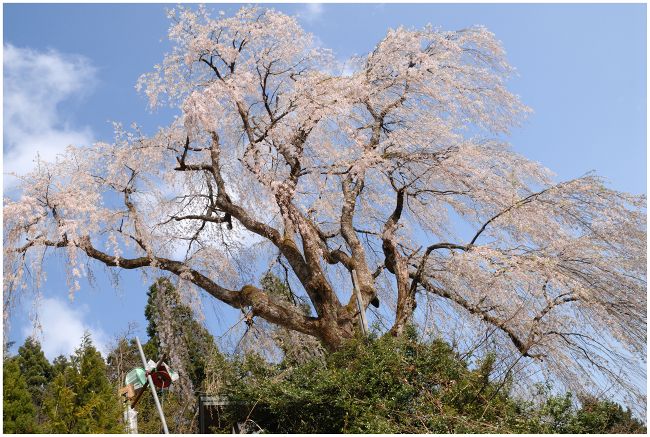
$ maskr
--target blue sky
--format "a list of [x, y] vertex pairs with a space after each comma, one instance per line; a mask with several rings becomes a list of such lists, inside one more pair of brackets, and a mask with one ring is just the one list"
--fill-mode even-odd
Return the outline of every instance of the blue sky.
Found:
[[[501, 40], [518, 75], [508, 85], [535, 113], [508, 138], [515, 150], [551, 168], [563, 180], [594, 170], [608, 179], [614, 188], [635, 193], [646, 193], [646, 5], [480, 4], [378, 4], [284, 4], [271, 6], [291, 14], [299, 14], [301, 23], [341, 59], [369, 52], [391, 26], [420, 27], [428, 23], [447, 29], [457, 29], [477, 24], [485, 25]], [[173, 118], [171, 109], [150, 113], [144, 97], [136, 93], [134, 86], [139, 75], [151, 70], [170, 48], [166, 35], [168, 24], [163, 5], [4, 4], [4, 172], [26, 170], [35, 151], [50, 157], [69, 142], [81, 144], [98, 140], [111, 141], [113, 129], [109, 121], [137, 122], [149, 133]], [[89, 329], [99, 344], [106, 346], [114, 334], [125, 329], [131, 320], [139, 323], [141, 337], [145, 337], [143, 311], [148, 283], [133, 271], [122, 275], [121, 287], [116, 292], [100, 270], [96, 288], [84, 284], [72, 303], [67, 297], [62, 257], [47, 263], [48, 281], [44, 287], [40, 313], [44, 347], [49, 357], [72, 351], [84, 329]], [[20, 343], [32, 329], [29, 319], [31, 297], [27, 296], [13, 318], [9, 338]], [[208, 326], [217, 334], [230, 326], [236, 312], [211, 302], [205, 311]], [[230, 14], [240, 5], [225, 4], [209, 6]], [[13, 182], [5, 176], [5, 192]]]

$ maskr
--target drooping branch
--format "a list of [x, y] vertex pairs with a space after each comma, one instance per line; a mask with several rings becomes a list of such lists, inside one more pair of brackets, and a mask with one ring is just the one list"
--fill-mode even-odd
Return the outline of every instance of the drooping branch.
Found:
[[509, 337], [513, 344], [524, 357], [538, 358], [542, 356], [529, 353], [532, 343], [524, 339], [517, 333], [507, 325], [505, 321], [501, 320], [485, 311], [484, 311], [477, 306], [473, 305], [461, 296], [452, 294], [441, 288], [434, 286], [431, 282], [424, 278], [420, 278], [420, 283], [425, 290], [433, 294], [450, 300], [469, 312], [474, 315], [496, 327], [505, 333]]
[[470, 241], [467, 246], [472, 246], [489, 225], [500, 217], [517, 208], [532, 202], [538, 198], [545, 193], [552, 189], [559, 187], [564, 184], [558, 184], [558, 185], [551, 187], [545, 189], [531, 194], [519, 200], [501, 211], [493, 216], [485, 222], [479, 229]]
[[320, 322], [316, 318], [305, 316], [294, 308], [290, 308], [275, 302], [267, 293], [251, 285], [247, 285], [238, 290], [230, 290], [218, 284], [203, 274], [191, 268], [185, 263], [161, 257], [144, 256], [135, 258], [128, 258], [110, 255], [95, 248], [91, 242], [90, 238], [86, 236], [81, 238], [78, 242], [65, 243], [61, 241], [57, 242], [45, 240], [23, 246], [15, 251], [25, 251], [33, 246], [64, 247], [71, 245], [83, 251], [87, 256], [100, 262], [110, 267], [118, 267], [126, 270], [153, 267], [173, 274], [196, 285], [217, 299], [237, 309], [243, 309], [250, 308], [254, 314], [281, 326], [317, 337], [321, 336]]

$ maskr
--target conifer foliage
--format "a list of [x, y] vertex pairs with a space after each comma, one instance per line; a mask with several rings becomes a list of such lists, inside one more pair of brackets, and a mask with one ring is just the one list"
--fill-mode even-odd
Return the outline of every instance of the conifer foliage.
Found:
[[28, 388], [27, 383], [21, 371], [16, 359], [12, 358], [4, 361], [3, 370], [3, 431], [5, 434], [10, 433], [33, 433], [37, 431], [36, 416], [36, 409], [33, 403], [31, 394]]
[[54, 433], [114, 433], [122, 431], [121, 420], [121, 411], [117, 400], [116, 387], [109, 382], [106, 372], [106, 365], [101, 355], [92, 343], [90, 337], [87, 333], [83, 338], [81, 344], [72, 357], [68, 366], [54, 378], [47, 391], [44, 401], [44, 409], [49, 420], [46, 426], [46, 431]]
[[[182, 301], [181, 295], [168, 278], [160, 278], [149, 288], [147, 304], [145, 308], [145, 317], [148, 323], [147, 330], [150, 345], [149, 350], [157, 357], [163, 349], [170, 355], [171, 361], [175, 370], [182, 371], [189, 379], [192, 389], [199, 389], [205, 377], [204, 370], [208, 359], [216, 346], [213, 337], [202, 324], [196, 320], [193, 309]], [[184, 354], [184, 356], [174, 356], [177, 354]]]
[[15, 357], [5, 357], [3, 371], [3, 432], [8, 433], [117, 433], [122, 432], [121, 413], [117, 397], [116, 387], [108, 380], [106, 365], [100, 353], [93, 344], [89, 335], [85, 333], [80, 345], [69, 359], [64, 356], [58, 356], [51, 365], [43, 353], [39, 342], [29, 336]]
[[33, 400], [36, 405], [41, 405], [45, 389], [52, 375], [52, 367], [41, 348], [40, 343], [32, 337], [28, 337], [23, 345], [19, 347], [16, 359], [20, 369], [21, 373], [25, 379]]

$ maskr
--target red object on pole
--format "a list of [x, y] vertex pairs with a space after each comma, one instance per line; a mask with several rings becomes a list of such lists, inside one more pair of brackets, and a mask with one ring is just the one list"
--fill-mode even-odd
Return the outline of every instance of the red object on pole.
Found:
[[151, 372], [151, 376], [154, 384], [157, 388], [166, 388], [170, 386], [172, 381], [171, 377], [167, 371], [167, 369], [162, 365], [155, 370]]

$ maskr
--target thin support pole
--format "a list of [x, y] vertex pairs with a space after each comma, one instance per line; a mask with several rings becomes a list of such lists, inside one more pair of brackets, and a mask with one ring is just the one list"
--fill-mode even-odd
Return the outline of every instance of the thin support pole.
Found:
[[126, 404], [125, 402], [124, 420], [126, 424], [126, 432], [129, 434], [138, 434], [137, 423], [137, 412], [133, 409], [131, 407], [128, 402]]
[[368, 336], [368, 325], [362, 298], [358, 285], [358, 281], [356, 271], [352, 268], [352, 277], [353, 287], [355, 294], [358, 306], [361, 321], [362, 331], [364, 336]]
[[[169, 434], [169, 433], [165, 418], [161, 405], [158, 398], [154, 383], [151, 376], [147, 372], [148, 385], [150, 386], [153, 398], [161, 420], [165, 434]], [[138, 337], [136, 335], [136, 341], [145, 370], [146, 370], [147, 366], [147, 362], [140, 342]]]

